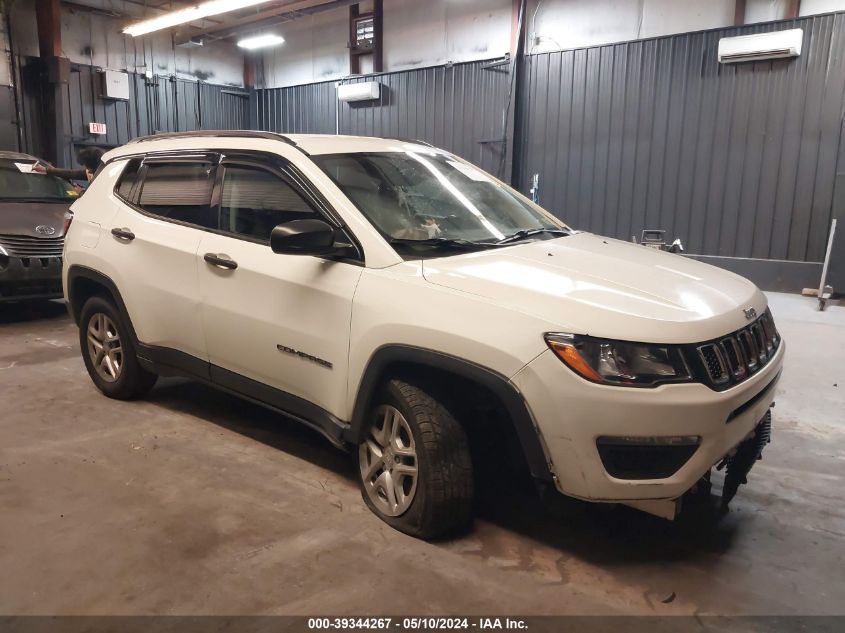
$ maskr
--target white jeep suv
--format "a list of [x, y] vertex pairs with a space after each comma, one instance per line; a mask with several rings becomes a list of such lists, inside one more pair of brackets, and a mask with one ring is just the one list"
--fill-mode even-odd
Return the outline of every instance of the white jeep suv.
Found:
[[254, 132], [197, 132], [148, 136], [106, 153], [99, 175], [72, 209], [74, 218], [65, 243], [63, 281], [70, 312], [79, 325], [82, 354], [93, 383], [108, 397], [127, 399], [146, 394], [160, 374], [188, 376], [282, 412], [319, 431], [336, 445], [357, 451], [363, 500], [383, 521], [425, 539], [463, 528], [472, 518], [474, 441], [501, 438], [502, 454], [515, 447], [540, 485], [583, 500], [624, 503], [671, 519], [685, 493], [708, 482], [713, 465], [728, 466], [722, 499], [730, 500], [769, 437], [771, 405], [785, 352], [763, 295], [749, 280], [690, 259], [574, 230], [509, 187], [458, 157], [420, 142], [389, 139]]

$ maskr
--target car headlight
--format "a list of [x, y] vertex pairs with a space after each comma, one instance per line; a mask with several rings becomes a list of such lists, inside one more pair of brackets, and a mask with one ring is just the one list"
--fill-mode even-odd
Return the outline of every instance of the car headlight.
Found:
[[694, 379], [679, 348], [674, 346], [619, 341], [562, 333], [549, 333], [544, 336], [548, 346], [567, 366], [585, 379], [602, 384], [633, 387], [651, 387], [666, 383], [690, 382]]

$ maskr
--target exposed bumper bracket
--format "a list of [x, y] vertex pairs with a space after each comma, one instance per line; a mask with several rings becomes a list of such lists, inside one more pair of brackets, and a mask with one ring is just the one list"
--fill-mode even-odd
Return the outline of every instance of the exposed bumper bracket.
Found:
[[734, 451], [716, 467], [720, 470], [726, 466], [726, 471], [722, 494], [721, 505], [723, 511], [727, 510], [729, 504], [737, 492], [740, 485], [747, 483], [747, 476], [754, 464], [762, 458], [762, 452], [765, 446], [770, 442], [771, 434], [771, 411], [769, 410], [761, 421], [756, 427], [752, 435], [741, 442]]

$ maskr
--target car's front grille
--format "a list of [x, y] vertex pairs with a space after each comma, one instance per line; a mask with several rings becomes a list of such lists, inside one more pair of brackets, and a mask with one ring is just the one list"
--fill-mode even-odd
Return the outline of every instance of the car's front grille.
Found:
[[61, 257], [64, 243], [64, 237], [50, 237], [40, 238], [17, 235], [0, 235], [0, 244], [9, 256], [24, 258], [38, 258]]
[[754, 322], [742, 329], [726, 337], [700, 345], [696, 347], [697, 354], [706, 375], [707, 382], [716, 389], [723, 389], [746, 379], [766, 365], [773, 356], [780, 344], [780, 337], [776, 329], [769, 309]]

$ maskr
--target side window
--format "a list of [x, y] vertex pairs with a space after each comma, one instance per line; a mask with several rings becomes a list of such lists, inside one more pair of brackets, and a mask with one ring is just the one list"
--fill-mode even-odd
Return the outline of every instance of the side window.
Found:
[[131, 201], [130, 195], [133, 187], [136, 182], [141, 163], [141, 159], [132, 159], [125, 166], [120, 176], [115, 190], [117, 195], [124, 200]]
[[261, 240], [269, 240], [273, 228], [278, 224], [292, 220], [318, 216], [317, 211], [301, 196], [290, 182], [275, 174], [260, 168], [241, 165], [225, 166], [222, 188], [220, 208], [219, 229], [231, 233]]
[[155, 162], [147, 164], [138, 204], [149, 213], [165, 218], [209, 228], [216, 228], [210, 208], [211, 195], [214, 181], [214, 165], [208, 162]]

